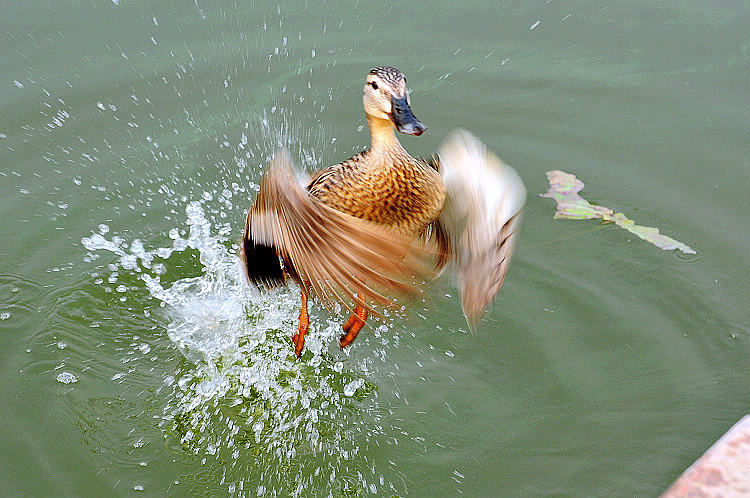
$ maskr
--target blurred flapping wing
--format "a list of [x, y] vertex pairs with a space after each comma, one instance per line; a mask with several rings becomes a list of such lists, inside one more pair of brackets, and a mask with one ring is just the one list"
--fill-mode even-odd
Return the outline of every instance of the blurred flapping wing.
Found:
[[526, 190], [517, 172], [486, 149], [482, 143], [467, 131], [458, 130], [449, 137], [439, 151], [440, 172], [446, 187], [447, 195], [445, 206], [438, 221], [447, 240], [443, 244], [455, 260], [457, 267], [463, 310], [470, 328], [474, 328], [481, 313], [499, 291], [509, 266], [510, 258], [520, 229], [521, 211], [525, 201]]
[[372, 223], [338, 211], [324, 204], [309, 194], [293, 173], [291, 158], [285, 149], [277, 153], [262, 180], [259, 192], [248, 214], [244, 236], [246, 242], [249, 238], [256, 244], [275, 247], [289, 275], [302, 287], [311, 290], [329, 309], [337, 301], [350, 308], [350, 299], [371, 309], [372, 300], [384, 306], [393, 306], [393, 301], [385, 295], [415, 296], [418, 292], [418, 283], [428, 277], [423, 255], [413, 240], [385, 226]]

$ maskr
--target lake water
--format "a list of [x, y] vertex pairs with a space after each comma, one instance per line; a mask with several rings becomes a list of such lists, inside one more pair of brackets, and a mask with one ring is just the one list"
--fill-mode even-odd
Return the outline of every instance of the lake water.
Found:
[[[194, 2], [112, 0], [44, 2], [3, 3], [5, 21], [0, 32], [0, 212], [5, 220], [0, 251], [0, 404], [0, 494], [7, 496], [198, 496], [505, 495], [656, 496], [750, 407], [750, 349], [748, 192], [750, 188], [750, 7], [747, 2], [561, 2]], [[468, 333], [452, 279], [441, 278], [407, 317], [367, 328], [348, 352], [337, 348], [340, 319], [314, 307], [308, 354], [295, 361], [289, 338], [296, 326], [298, 295], [294, 288], [263, 295], [246, 287], [235, 254], [245, 215], [268, 158], [284, 144], [308, 171], [345, 159], [369, 144], [360, 97], [366, 71], [385, 63], [406, 73], [414, 112], [430, 128], [422, 137], [400, 137], [412, 155], [429, 155], [457, 126], [469, 129], [520, 173], [529, 191], [520, 245], [501, 293], [475, 334]], [[554, 220], [554, 201], [536, 196], [547, 190], [546, 170], [572, 172], [586, 183], [583, 196], [695, 247], [697, 255], [663, 251], [616, 227], [595, 221]]]

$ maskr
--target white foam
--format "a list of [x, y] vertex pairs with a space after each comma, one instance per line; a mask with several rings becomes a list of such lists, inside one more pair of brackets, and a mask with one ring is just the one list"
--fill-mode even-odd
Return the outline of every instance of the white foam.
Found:
[[64, 371], [56, 375], [56, 380], [61, 383], [65, 384], [78, 383], [78, 377], [70, 372]]
[[[162, 425], [167, 434], [178, 434], [183, 447], [195, 453], [229, 460], [236, 471], [232, 485], [261, 484], [266, 492], [278, 492], [292, 486], [329, 487], [347, 467], [355, 468], [359, 452], [358, 439], [369, 429], [357, 426], [357, 438], [347, 427], [355, 404], [376, 392], [360, 372], [368, 372], [366, 364], [349, 365], [326, 352], [341, 332], [338, 321], [313, 317], [304, 355], [300, 361], [294, 355], [290, 337], [297, 325], [299, 290], [284, 288], [261, 293], [247, 284], [228, 232], [214, 229], [205, 212], [217, 212], [204, 204], [227, 201], [231, 195], [201, 195], [201, 200], [188, 202], [185, 208], [186, 224], [168, 231], [170, 247], [149, 248], [146, 235], [128, 242], [104, 228], [80, 241], [88, 251], [108, 251], [119, 257], [115, 266], [110, 265], [112, 279], [127, 271], [139, 278], [152, 298], [162, 302], [162, 320], [169, 339], [189, 362], [164, 379], [166, 396]], [[183, 265], [170, 265], [170, 259], [181, 253], [180, 260], [197, 257], [203, 268], [198, 275], [186, 276], [166, 285], [162, 280], [171, 273], [182, 271]], [[142, 342], [134, 344], [143, 354], [151, 353], [151, 346]], [[327, 471], [313, 473], [313, 463]], [[120, 284], [117, 292], [130, 292]], [[372, 438], [378, 432], [374, 424]]]

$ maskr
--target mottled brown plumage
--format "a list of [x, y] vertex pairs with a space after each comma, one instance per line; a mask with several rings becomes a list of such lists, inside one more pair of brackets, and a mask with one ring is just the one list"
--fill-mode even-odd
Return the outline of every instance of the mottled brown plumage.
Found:
[[248, 214], [241, 251], [249, 280], [257, 284], [272, 285], [284, 281], [280, 266], [301, 286], [303, 306], [298, 333], [293, 336], [296, 355], [301, 355], [308, 324], [306, 295], [311, 292], [328, 306], [338, 302], [347, 307], [353, 300], [357, 306], [343, 328], [340, 344], [343, 348], [353, 341], [365, 323], [373, 302], [388, 306], [393, 304], [390, 295], [413, 296], [419, 292], [418, 284], [452, 260], [457, 263], [465, 315], [471, 326], [499, 289], [508, 267], [526, 191], [516, 173], [484, 148], [479, 141], [466, 132], [459, 132], [445, 144], [438, 158], [428, 160], [413, 158], [400, 144], [393, 130], [418, 136], [427, 128], [412, 115], [404, 75], [394, 67], [384, 66], [370, 70], [362, 96], [372, 141], [370, 149], [314, 174], [305, 188], [296, 180], [288, 154], [283, 151], [276, 156], [261, 183], [260, 191]]
[[313, 177], [307, 187], [310, 194], [324, 203], [342, 212], [373, 222], [393, 227], [407, 234], [415, 236], [421, 234], [439, 215], [445, 199], [445, 189], [439, 174], [425, 161], [411, 157], [402, 147], [385, 150], [368, 150], [355, 156], [344, 162], [323, 170]]

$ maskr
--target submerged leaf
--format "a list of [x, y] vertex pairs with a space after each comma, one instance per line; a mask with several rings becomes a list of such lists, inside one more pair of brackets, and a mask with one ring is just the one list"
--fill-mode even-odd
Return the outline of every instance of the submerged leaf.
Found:
[[599, 206], [592, 205], [577, 194], [584, 188], [583, 182], [578, 179], [573, 175], [559, 170], [546, 172], [550, 185], [550, 187], [547, 193], [541, 195], [541, 197], [547, 197], [555, 199], [557, 203], [557, 211], [554, 215], [555, 219], [561, 218], [566, 219], [587, 219], [602, 218], [606, 215], [614, 214], [612, 210]]
[[696, 254], [695, 250], [685, 244], [660, 233], [657, 228], [637, 225], [634, 221], [629, 219], [623, 213], [616, 213], [608, 208], [593, 205], [577, 194], [584, 188], [584, 183], [573, 175], [559, 170], [546, 172], [550, 186], [549, 190], [540, 196], [554, 199], [557, 203], [557, 211], [554, 215], [555, 219], [589, 219], [600, 218], [608, 222], [613, 222], [618, 226], [657, 246], [664, 250], [678, 249], [687, 254]]
[[684, 253], [689, 254], [696, 254], [695, 250], [685, 244], [660, 233], [658, 228], [642, 226], [636, 224], [621, 213], [617, 213], [611, 218], [617, 225], [627, 230], [641, 238], [665, 250], [671, 250], [678, 249]]

